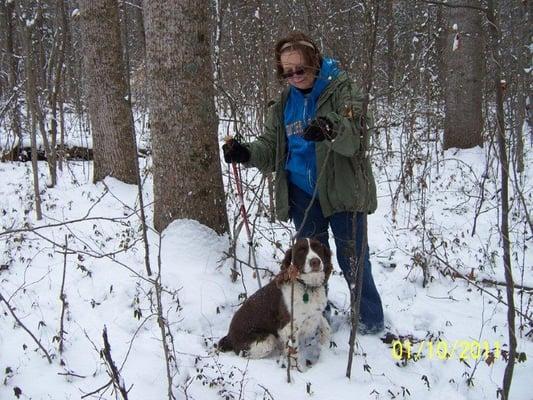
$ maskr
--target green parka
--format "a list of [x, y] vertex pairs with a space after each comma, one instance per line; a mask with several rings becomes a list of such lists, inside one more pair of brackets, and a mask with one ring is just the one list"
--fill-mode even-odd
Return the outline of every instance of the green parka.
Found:
[[[362, 103], [362, 94], [356, 86], [347, 76], [345, 72], [341, 72], [337, 78], [331, 82], [318, 99], [316, 117], [326, 117], [332, 122], [336, 137], [331, 141], [327, 140], [316, 142], [317, 194], [324, 216], [328, 217], [336, 212], [347, 211], [374, 212], [377, 206], [376, 189], [368, 153], [369, 142], [362, 135], [360, 127], [360, 119]], [[281, 95], [277, 102], [270, 106], [263, 134], [255, 141], [246, 145], [252, 155], [246, 166], [254, 166], [264, 173], [275, 172], [275, 199], [277, 218], [283, 221], [289, 220], [288, 182], [285, 167], [287, 154], [286, 137], [284, 122], [284, 108], [288, 93], [288, 87]]]

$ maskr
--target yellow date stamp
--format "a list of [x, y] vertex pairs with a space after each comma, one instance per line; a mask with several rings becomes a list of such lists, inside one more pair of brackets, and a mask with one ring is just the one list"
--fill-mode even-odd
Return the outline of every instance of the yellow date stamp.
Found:
[[470, 360], [482, 360], [486, 361], [490, 359], [495, 360], [499, 359], [501, 355], [501, 346], [499, 341], [494, 341], [492, 345], [486, 340], [482, 341], [474, 340], [454, 340], [456, 341], [440, 340], [435, 341], [427, 340], [423, 340], [416, 342], [407, 339], [403, 340], [395, 339], [392, 343], [391, 355], [394, 360], [412, 360], [417, 361], [426, 356], [430, 360], [434, 359], [445, 360], [449, 359]]

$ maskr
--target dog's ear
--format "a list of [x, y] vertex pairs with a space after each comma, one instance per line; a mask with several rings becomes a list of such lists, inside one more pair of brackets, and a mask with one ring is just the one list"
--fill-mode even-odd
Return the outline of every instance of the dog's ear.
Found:
[[279, 287], [282, 284], [290, 280], [290, 274], [289, 274], [291, 262], [292, 262], [292, 250], [290, 247], [285, 253], [284, 257], [281, 264], [280, 271], [275, 278], [276, 285]]
[[332, 264], [331, 259], [332, 254], [330, 249], [323, 245], [322, 244], [324, 256], [324, 266], [325, 280], [327, 281], [329, 278], [332, 272], [333, 268]]
[[290, 266], [292, 262], [292, 248], [289, 248], [285, 253], [284, 257], [281, 264], [281, 271], [287, 271]]

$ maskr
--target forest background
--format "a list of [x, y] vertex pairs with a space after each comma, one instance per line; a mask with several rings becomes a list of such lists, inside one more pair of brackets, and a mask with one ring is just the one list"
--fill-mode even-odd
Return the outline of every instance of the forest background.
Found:
[[[0, 2], [0, 93], [1, 289], [0, 369], [2, 398], [73, 398], [77, 396], [136, 398], [306, 398], [344, 398], [358, 394], [366, 398], [427, 398], [427, 391], [450, 398], [528, 398], [526, 372], [533, 348], [532, 295], [533, 182], [530, 171], [533, 116], [531, 108], [532, 1], [431, 1], [228, 1], [4, 0]], [[279, 385], [284, 375], [272, 359], [253, 363], [216, 353], [211, 345], [222, 335], [236, 306], [257, 287], [257, 275], [267, 281], [278, 269], [277, 261], [291, 240], [291, 227], [275, 221], [272, 179], [253, 170], [242, 170], [247, 211], [252, 223], [251, 239], [245, 235], [233, 173], [219, 158], [219, 146], [227, 133], [250, 141], [261, 133], [268, 106], [284, 85], [274, 77], [273, 47], [276, 40], [294, 28], [313, 36], [325, 54], [334, 57], [363, 90], [376, 117], [371, 150], [379, 191], [379, 211], [369, 218], [369, 235], [378, 286], [385, 300], [387, 333], [383, 338], [358, 338], [354, 377], [342, 381], [348, 348], [350, 303], [340, 276], [334, 276], [331, 293], [338, 318], [333, 345], [309, 372], [292, 376], [293, 384]], [[393, 340], [413, 344], [422, 357], [393, 359]], [[462, 341], [484, 345], [483, 356], [462, 358], [452, 349]], [[421, 346], [441, 342], [449, 346], [440, 359]], [[109, 327], [112, 354], [104, 326]]]

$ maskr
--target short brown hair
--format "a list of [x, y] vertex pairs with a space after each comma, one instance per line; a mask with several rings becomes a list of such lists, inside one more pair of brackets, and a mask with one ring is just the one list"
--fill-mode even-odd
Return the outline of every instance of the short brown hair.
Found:
[[282, 80], [283, 68], [281, 64], [281, 54], [287, 51], [292, 51], [296, 50], [301, 52], [305, 60], [306, 66], [310, 67], [317, 71], [319, 70], [322, 61], [322, 57], [318, 48], [314, 42], [304, 33], [297, 31], [293, 31], [285, 37], [276, 42], [275, 51], [276, 75], [279, 80]]

